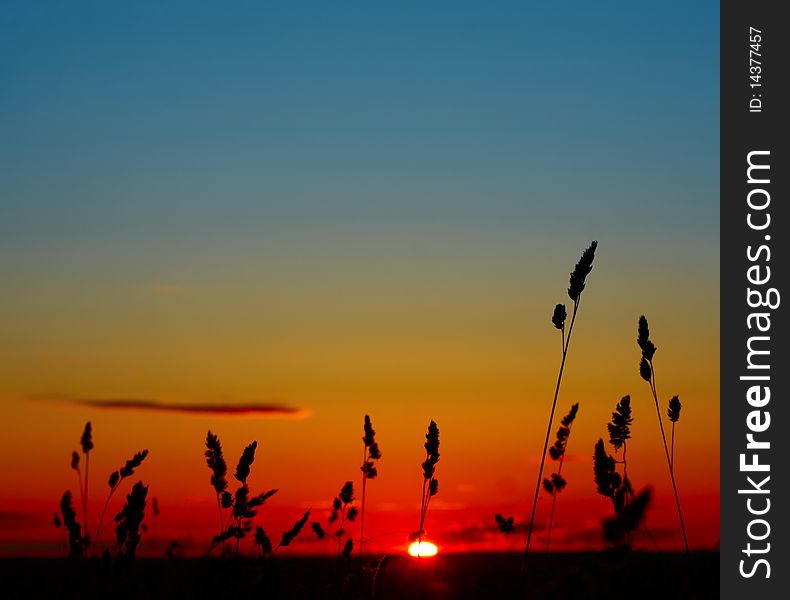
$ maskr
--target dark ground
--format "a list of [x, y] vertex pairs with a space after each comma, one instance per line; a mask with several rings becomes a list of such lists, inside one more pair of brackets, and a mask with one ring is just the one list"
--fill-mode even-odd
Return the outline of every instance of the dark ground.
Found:
[[532, 554], [524, 578], [519, 577], [522, 556], [517, 554], [447, 554], [419, 560], [419, 573], [416, 560], [405, 555], [343, 563], [325, 558], [277, 558], [266, 561], [205, 559], [142, 559], [129, 563], [119, 563], [113, 560], [84, 560], [10, 559], [0, 560], [0, 596], [6, 599], [54, 598], [162, 599], [181, 598], [245, 599], [272, 598], [323, 599], [341, 598], [349, 600], [363, 599], [536, 598], [636, 598], [719, 598], [719, 555], [715, 553], [693, 553], [688, 557], [682, 554], [634, 553]]

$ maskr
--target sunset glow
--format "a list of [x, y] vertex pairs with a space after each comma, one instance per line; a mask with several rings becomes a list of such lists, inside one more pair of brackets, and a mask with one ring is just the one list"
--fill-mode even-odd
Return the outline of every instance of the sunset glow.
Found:
[[431, 557], [438, 554], [438, 547], [433, 543], [426, 541], [415, 541], [409, 545], [408, 550], [409, 555], [413, 557]]
[[[565, 365], [550, 441], [573, 403], [580, 404], [562, 466], [547, 457], [544, 478], [560, 470], [565, 486], [556, 499], [539, 486], [532, 544], [541, 551], [548, 536], [552, 552], [596, 551], [609, 547], [601, 528], [614, 506], [596, 490], [591, 457], [619, 399], [630, 394], [633, 417], [627, 449], [629, 484], [653, 490], [646, 523], [630, 540], [637, 550], [682, 550], [675, 499], [651, 388], [640, 376], [637, 318], [649, 316], [661, 416], [673, 394], [682, 400], [682, 418], [672, 426], [673, 467], [691, 551], [719, 547], [719, 107], [714, 9], [684, 9], [681, 23], [663, 1], [604, 12], [594, 3], [575, 1], [572, 10], [516, 1], [494, 11], [483, 2], [431, 11], [420, 3], [363, 3], [359, 9], [251, 2], [231, 11], [214, 2], [193, 10], [136, 2], [82, 9], [50, 0], [44, 4], [19, 2], [0, 22], [3, 92], [0, 96], [0, 282], [0, 421], [5, 425], [0, 463], [0, 556], [64, 556], [64, 529], [52, 524], [65, 492], [71, 491], [77, 519], [93, 536], [110, 490], [107, 479], [138, 451], [150, 451], [142, 465], [120, 483], [106, 507], [107, 526], [95, 550], [115, 549], [115, 517], [138, 480], [151, 488], [138, 555], [162, 558], [174, 541], [182, 556], [203, 556], [222, 527], [227, 527], [205, 457], [208, 430], [221, 438], [231, 495], [240, 483], [234, 472], [245, 446], [258, 442], [249, 478], [250, 495], [276, 490], [257, 510], [238, 553], [257, 556], [253, 534], [259, 526], [276, 542], [310, 508], [309, 523], [279, 555], [335, 556], [352, 540], [351, 555], [395, 554], [407, 563], [407, 533], [421, 530], [421, 488], [432, 541], [408, 547], [412, 557], [467, 553], [524, 552], [559, 365]], [[566, 362], [562, 350], [566, 333], [552, 324], [552, 309], [568, 299], [569, 273], [592, 239], [599, 242]], [[426, 427], [434, 419], [442, 433], [434, 496], [424, 475]], [[372, 479], [362, 481], [364, 415], [371, 417], [381, 452]], [[349, 480], [355, 486], [347, 522], [333, 508], [334, 495]], [[87, 421], [92, 422], [94, 449], [69, 466]], [[502, 529], [494, 515], [513, 519]]]

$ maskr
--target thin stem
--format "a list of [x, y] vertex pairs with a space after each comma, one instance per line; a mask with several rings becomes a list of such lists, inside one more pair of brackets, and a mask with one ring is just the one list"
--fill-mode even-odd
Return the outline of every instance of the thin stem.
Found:
[[84, 494], [82, 494], [82, 498], [84, 518], [85, 528], [85, 537], [88, 538], [88, 486], [89, 464], [89, 452], [84, 452], [85, 460], [85, 465], [84, 488]]
[[341, 554], [342, 538], [342, 534], [344, 526], [346, 519], [346, 506], [344, 503], [341, 513], [341, 521], [339, 529], [339, 534], [337, 535], [338, 541], [338, 548], [337, 557], [340, 558]]
[[[552, 495], [552, 505], [550, 515], [547, 538], [546, 547], [546, 551], [548, 554], [550, 547], [551, 535], [553, 526], [553, 522], [555, 510], [556, 501], [558, 492], [555, 485]], [[560, 459], [557, 475], [561, 475], [561, 473], [564, 461], [564, 452]]]
[[[83, 507], [83, 512], [85, 516], [85, 508], [84, 486], [81, 471], [78, 465], [75, 468], [78, 479], [78, 488], [79, 490], [81, 503]], [[86, 532], [87, 530], [87, 522], [84, 517], [84, 521], [83, 521]]]
[[[240, 537], [236, 537], [236, 542], [235, 555], [236, 559], [238, 559], [239, 553], [240, 541]], [[237, 527], [239, 531], [241, 528], [241, 517], [240, 515], [237, 519]]]
[[[628, 506], [629, 496], [629, 490], [631, 490], [631, 486], [627, 474], [627, 442], [623, 441], [623, 446], [623, 484], [625, 487], [625, 492], [623, 502], [623, 507]], [[623, 534], [623, 541], [630, 547], [630, 538], [629, 534], [626, 530]]]
[[105, 515], [110, 501], [120, 482], [113, 487], [112, 487], [104, 504], [97, 527], [91, 551], [91, 555], [95, 555], [96, 548], [98, 540], [102, 532], [102, 528]]
[[671, 436], [670, 457], [670, 469], [674, 472], [674, 452], [675, 422], [672, 422]]
[[362, 486], [361, 506], [360, 529], [360, 537], [359, 554], [361, 558], [363, 555], [364, 527], [365, 511], [366, 489], [367, 475], [364, 469], [367, 459], [367, 445], [363, 445], [363, 455]]
[[[220, 495], [217, 491], [216, 496], [217, 504], [219, 516], [220, 526], [220, 535], [224, 532], [225, 525], [223, 516]], [[225, 539], [222, 543], [223, 549], [223, 554], [225, 547]]]
[[655, 379], [655, 370], [651, 361], [649, 361], [652, 375], [651, 380], [651, 388], [653, 395], [659, 423], [669, 471], [676, 503], [679, 518], [683, 537], [685, 550], [687, 554], [689, 552], [687, 539], [683, 517], [675, 480], [672, 462], [669, 452], [660, 411], [657, 395]]
[[425, 512], [426, 508], [425, 504], [426, 488], [428, 480], [424, 478], [423, 483], [421, 498], [420, 524], [419, 527], [419, 540], [421, 541], [422, 537], [422, 533], [425, 517]]
[[581, 298], [574, 302], [574, 309], [565, 345], [563, 349], [562, 359], [558, 375], [546, 434], [544, 444], [536, 485], [532, 509], [529, 526], [524, 560], [522, 563], [522, 574], [526, 565], [526, 558], [529, 553], [530, 544], [533, 530], [536, 508], [539, 495], [546, 454], [550, 437], [554, 414], [556, 409], [557, 400], [570, 343], [572, 332]]

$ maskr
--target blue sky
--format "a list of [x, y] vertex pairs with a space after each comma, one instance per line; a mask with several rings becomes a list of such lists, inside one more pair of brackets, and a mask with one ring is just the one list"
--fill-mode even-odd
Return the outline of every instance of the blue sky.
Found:
[[0, 104], [3, 246], [79, 236], [152, 236], [264, 227], [357, 222], [367, 225], [499, 222], [543, 229], [561, 221], [587, 222], [599, 229], [637, 226], [646, 218], [658, 229], [669, 227], [714, 235], [718, 192], [718, 3], [563, 3], [561, 11], [539, 3], [451, 4], [398, 3], [398, 8], [345, 3], [242, 3], [230, 11], [225, 3], [135, 3], [54, 3], [15, 3], [0, 18]]

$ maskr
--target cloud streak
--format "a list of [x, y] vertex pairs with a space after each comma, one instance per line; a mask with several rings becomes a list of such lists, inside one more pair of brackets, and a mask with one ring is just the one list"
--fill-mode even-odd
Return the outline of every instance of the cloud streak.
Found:
[[255, 418], [282, 419], [300, 419], [310, 416], [310, 411], [283, 405], [257, 402], [235, 403], [228, 402], [212, 403], [178, 403], [151, 399], [131, 398], [94, 398], [74, 397], [58, 394], [31, 396], [33, 400], [64, 403], [103, 410], [156, 412], [197, 416], [251, 417]]

